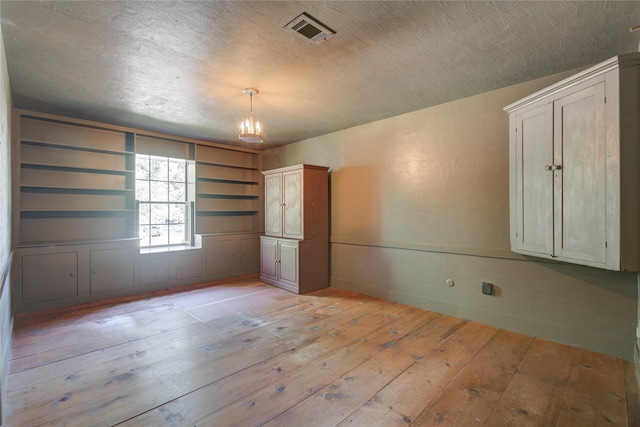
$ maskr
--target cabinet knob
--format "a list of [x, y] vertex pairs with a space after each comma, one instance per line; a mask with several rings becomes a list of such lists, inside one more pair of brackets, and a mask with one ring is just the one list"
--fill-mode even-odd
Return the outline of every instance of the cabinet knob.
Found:
[[560, 165], [553, 165], [552, 168], [552, 170], [561, 170], [562, 168], [562, 166]]
[[74, 277], [75, 275], [75, 273], [71, 272], [70, 275], [70, 277]]
[[96, 270], [94, 269], [93, 268], [91, 272], [93, 273], [91, 274], [96, 274]]
[[546, 165], [545, 168], [546, 171], [551, 171], [552, 169], [552, 165]]

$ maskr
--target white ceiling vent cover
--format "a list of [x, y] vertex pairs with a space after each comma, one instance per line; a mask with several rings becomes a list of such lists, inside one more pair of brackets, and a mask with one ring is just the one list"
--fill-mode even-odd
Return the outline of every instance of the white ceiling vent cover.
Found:
[[282, 27], [292, 32], [300, 35], [309, 40], [313, 43], [317, 44], [325, 40], [336, 32], [318, 21], [306, 13], [304, 12]]

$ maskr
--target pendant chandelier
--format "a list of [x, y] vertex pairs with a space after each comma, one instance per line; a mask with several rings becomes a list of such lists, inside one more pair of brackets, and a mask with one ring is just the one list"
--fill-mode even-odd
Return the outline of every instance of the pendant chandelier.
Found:
[[250, 112], [249, 117], [245, 120], [241, 121], [240, 128], [240, 133], [238, 137], [241, 141], [249, 143], [262, 143], [261, 130], [259, 122], [257, 121], [254, 122], [252, 102], [252, 97], [260, 92], [254, 88], [243, 88], [243, 93], [250, 96]]

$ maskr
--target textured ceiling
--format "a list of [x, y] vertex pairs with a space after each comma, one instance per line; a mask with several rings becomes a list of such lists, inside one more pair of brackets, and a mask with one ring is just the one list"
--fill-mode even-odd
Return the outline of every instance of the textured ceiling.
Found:
[[[629, 32], [632, 26], [640, 25], [640, 2], [405, 2], [401, 1], [275, 2], [222, 1], [136, 2], [1, 1], [0, 16], [15, 107], [58, 114], [261, 149], [289, 143], [598, 62], [614, 55], [638, 50], [640, 32]], [[259, 146], [237, 143], [238, 123], [249, 111], [249, 98], [241, 92], [244, 87], [257, 87], [261, 94], [254, 99], [254, 113], [262, 124], [266, 141]], [[302, 12], [307, 12], [337, 32], [318, 46], [282, 27]]]

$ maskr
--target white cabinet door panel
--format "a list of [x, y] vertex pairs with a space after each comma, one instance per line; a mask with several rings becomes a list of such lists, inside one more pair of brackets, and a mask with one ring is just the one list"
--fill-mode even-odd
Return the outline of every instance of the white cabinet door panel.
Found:
[[261, 241], [261, 275], [274, 280], [278, 280], [278, 273], [277, 269], [278, 261], [277, 250], [278, 244], [277, 240], [262, 238]]
[[274, 174], [272, 175], [266, 175], [264, 183], [265, 189], [265, 234], [272, 236], [282, 236], [282, 223], [283, 219], [282, 198], [282, 174]]
[[279, 241], [279, 266], [280, 280], [282, 283], [297, 287], [299, 278], [298, 273], [298, 242], [294, 241]]
[[517, 115], [518, 128], [516, 154], [517, 169], [516, 180], [517, 242], [519, 250], [542, 254], [553, 254], [553, 208], [552, 185], [553, 175], [550, 169], [553, 161], [552, 123], [553, 114], [552, 104], [548, 104]]
[[283, 173], [283, 199], [284, 205], [283, 216], [283, 227], [282, 236], [288, 238], [303, 239], [303, 206], [302, 202], [304, 197], [303, 190], [303, 170], [297, 170]]
[[605, 125], [604, 82], [559, 99], [554, 104], [554, 147], [556, 163], [561, 163], [562, 168], [554, 171], [555, 187], [555, 221], [557, 225], [555, 243], [557, 256], [601, 263], [605, 263], [605, 247], [606, 235], [605, 220], [606, 204]]

